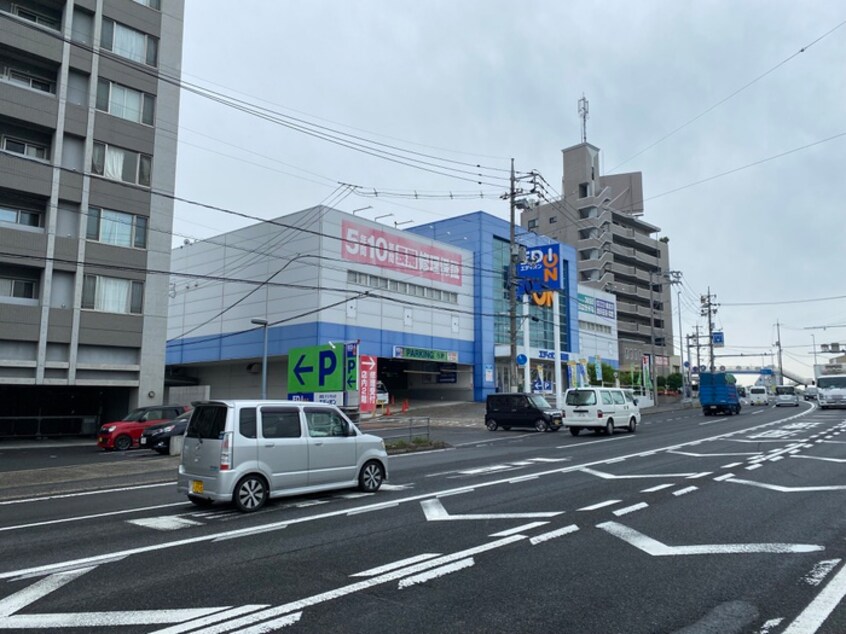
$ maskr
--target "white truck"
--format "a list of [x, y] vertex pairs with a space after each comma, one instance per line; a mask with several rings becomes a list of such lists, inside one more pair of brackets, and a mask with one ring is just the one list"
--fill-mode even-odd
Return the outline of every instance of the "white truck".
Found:
[[830, 407], [846, 407], [846, 364], [836, 363], [814, 365], [814, 373], [816, 384], [816, 395], [817, 401], [821, 409], [826, 409]]

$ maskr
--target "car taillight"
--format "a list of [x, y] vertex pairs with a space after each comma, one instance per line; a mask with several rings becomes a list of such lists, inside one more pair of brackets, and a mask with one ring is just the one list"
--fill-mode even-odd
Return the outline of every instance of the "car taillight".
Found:
[[598, 409], [597, 412], [597, 418], [603, 418], [603, 411], [600, 409]]
[[232, 466], [232, 445], [231, 447], [232, 432], [227, 432], [223, 434], [221, 446], [220, 461], [220, 471], [230, 470]]

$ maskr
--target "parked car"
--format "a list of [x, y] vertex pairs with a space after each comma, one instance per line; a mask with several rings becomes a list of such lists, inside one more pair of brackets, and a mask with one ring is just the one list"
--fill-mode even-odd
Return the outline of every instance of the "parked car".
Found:
[[556, 431], [561, 428], [563, 416], [560, 409], [553, 408], [543, 396], [537, 394], [517, 393], [495, 393], [487, 396], [486, 403], [485, 425], [491, 432], [500, 427], [506, 430], [516, 427], [534, 427], [538, 432], [549, 431]]
[[388, 390], [382, 381], [377, 381], [376, 386], [376, 403], [381, 405], [385, 405], [389, 404], [390, 400], [390, 396]]
[[111, 450], [115, 449], [123, 451], [139, 445], [140, 438], [144, 430], [154, 424], [172, 420], [190, 409], [186, 406], [174, 405], [158, 405], [138, 408], [132, 411], [123, 419], [102, 425], [97, 435], [97, 445], [105, 450]]
[[170, 450], [170, 441], [172, 437], [182, 436], [186, 430], [188, 422], [192, 414], [192, 411], [187, 411], [171, 421], [156, 424], [146, 428], [143, 432], [139, 440], [140, 447], [151, 449], [161, 454], [169, 454]]
[[799, 406], [799, 396], [794, 386], [780, 385], [775, 387], [775, 407], [784, 406]]
[[641, 414], [637, 400], [630, 390], [599, 387], [588, 387], [586, 388], [570, 388], [565, 394], [564, 421], [572, 435], [576, 436], [584, 429], [593, 429], [595, 433], [604, 432], [608, 435], [612, 435], [615, 428], [624, 426], [629, 432], [634, 433], [641, 420]]
[[186, 429], [176, 488], [195, 504], [203, 506], [218, 502], [231, 502], [242, 512], [257, 511], [270, 498], [311, 493], [358, 486], [363, 492], [376, 492], [388, 476], [388, 459], [382, 438], [363, 433], [335, 405], [300, 401], [242, 400], [198, 402]]
[[816, 400], [817, 396], [817, 386], [806, 386], [804, 393], [804, 400], [809, 401]]

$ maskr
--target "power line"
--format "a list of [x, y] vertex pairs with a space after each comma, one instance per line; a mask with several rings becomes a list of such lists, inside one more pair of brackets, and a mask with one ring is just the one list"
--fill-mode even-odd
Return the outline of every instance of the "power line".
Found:
[[812, 46], [846, 24], [844, 20], [828, 31], [761, 74], [707, 108], [691, 119], [662, 136], [654, 142], [622, 161], [609, 171], [613, 172], [626, 163], [649, 150], [693, 123], [742, 92], [807, 50]]

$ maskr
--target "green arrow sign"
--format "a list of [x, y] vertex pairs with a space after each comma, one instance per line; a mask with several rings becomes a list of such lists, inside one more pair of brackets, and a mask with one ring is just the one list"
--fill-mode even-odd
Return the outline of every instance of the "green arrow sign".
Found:
[[288, 392], [331, 392], [344, 390], [344, 351], [343, 346], [335, 346], [334, 350], [331, 346], [326, 345], [290, 349], [288, 360]]

